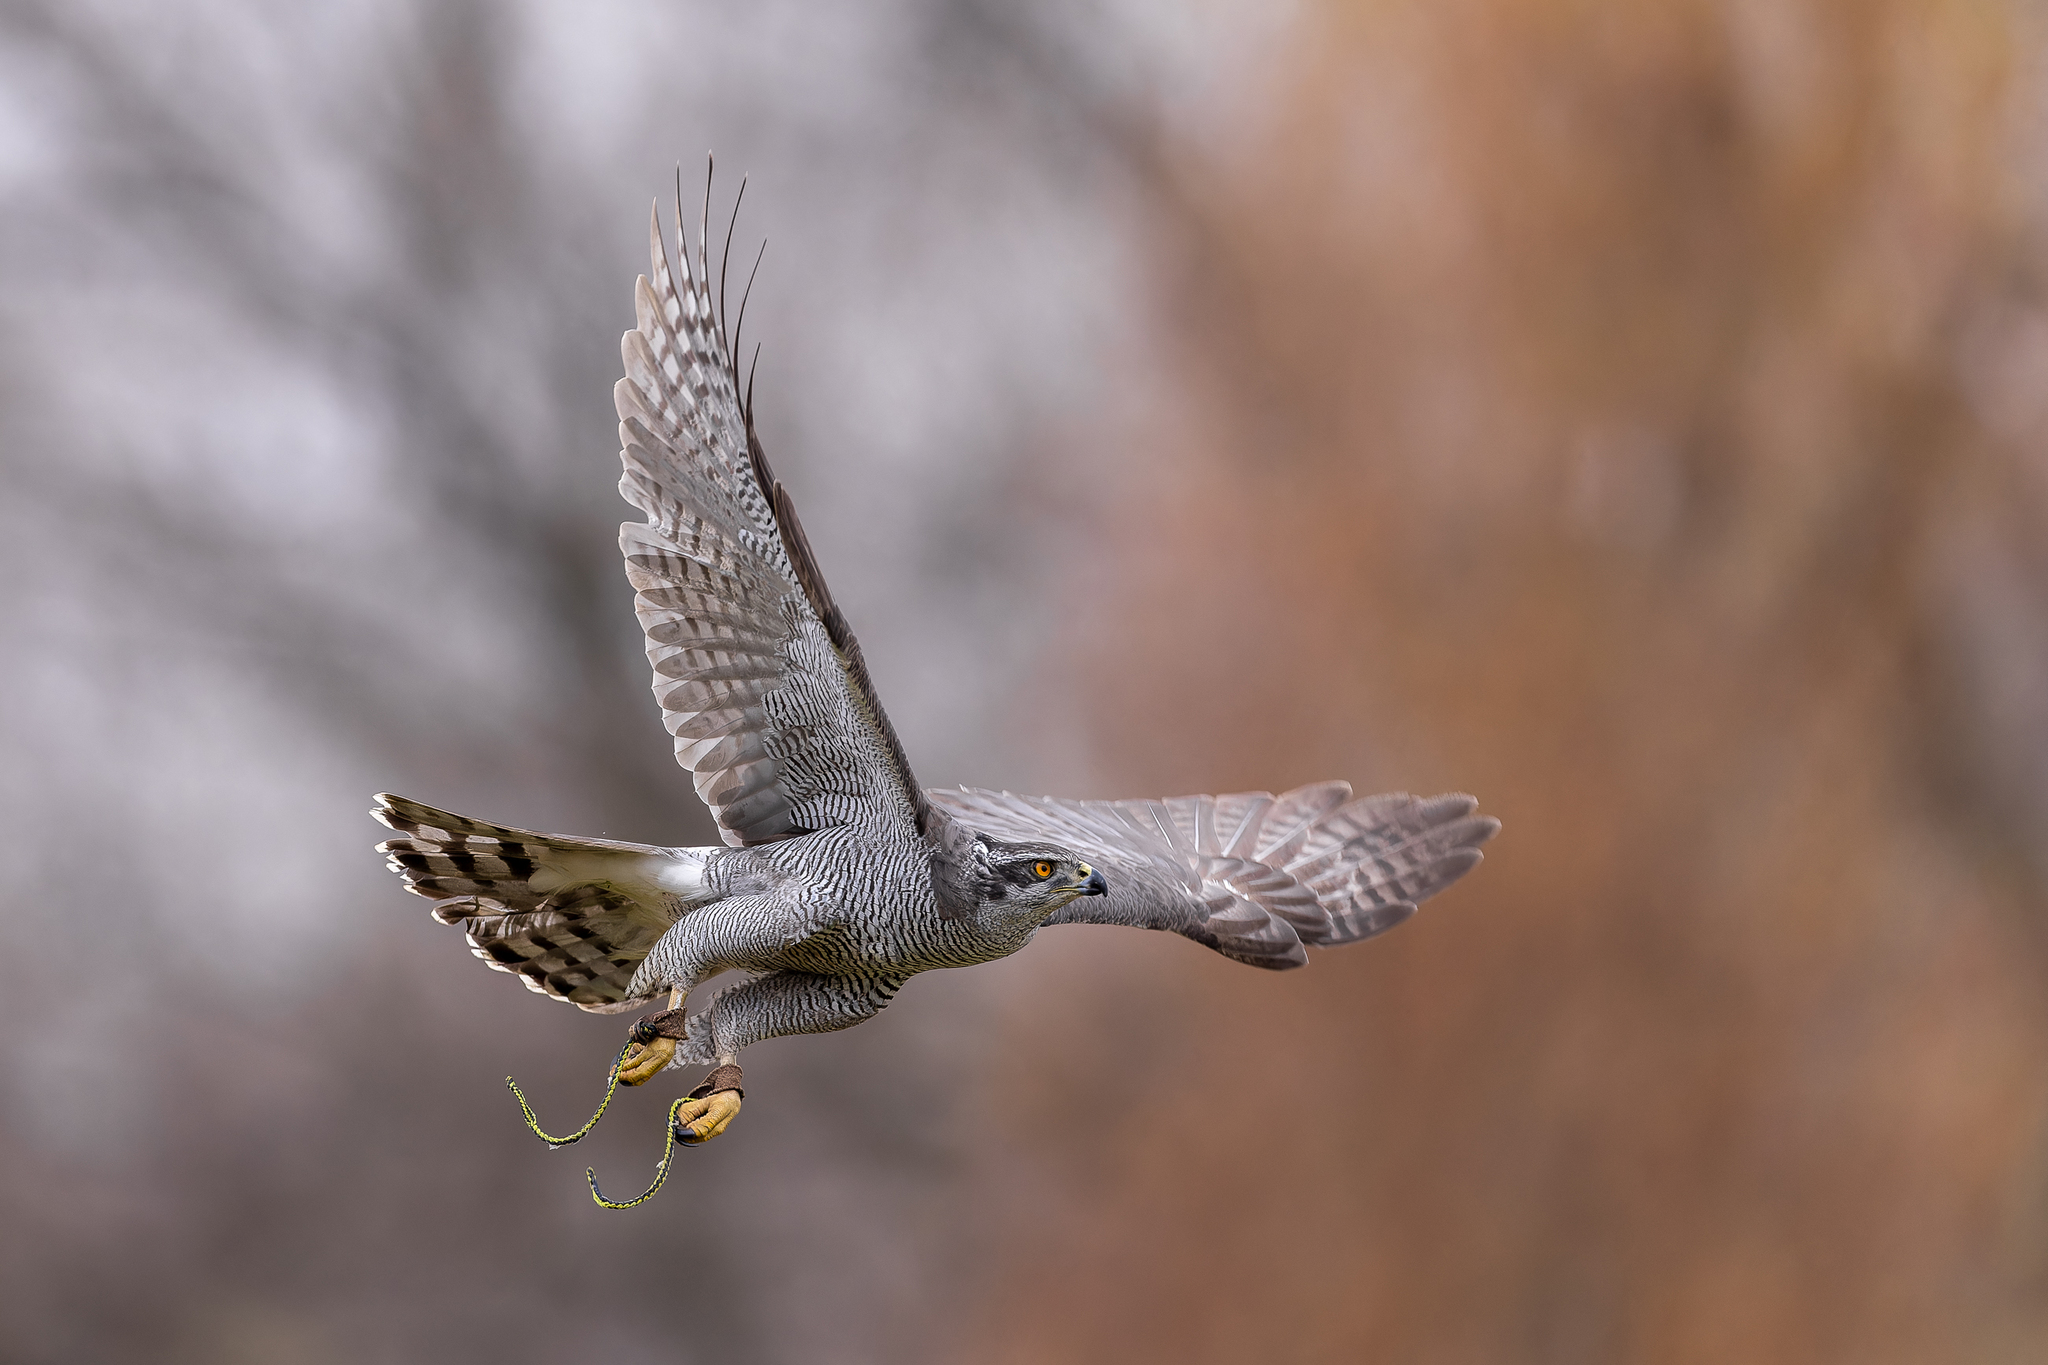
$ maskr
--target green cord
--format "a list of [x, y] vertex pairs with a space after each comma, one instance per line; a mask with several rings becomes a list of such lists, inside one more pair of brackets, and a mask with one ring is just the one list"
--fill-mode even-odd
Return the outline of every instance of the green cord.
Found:
[[[528, 1128], [556, 1150], [575, 1143], [591, 1131], [606, 1111], [619, 1085], [619, 1073], [626, 1055], [634, 1045], [629, 1041], [611, 1066], [606, 1093], [597, 1110], [583, 1126], [570, 1135], [559, 1137], [548, 1134], [539, 1125], [531, 1107], [515, 1081], [508, 1076], [507, 1083], [520, 1105]], [[668, 1112], [665, 1129], [666, 1139], [664, 1149], [653, 1184], [641, 1195], [629, 1201], [617, 1202], [606, 1199], [600, 1192], [593, 1167], [586, 1170], [586, 1177], [596, 1204], [608, 1209], [632, 1208], [650, 1199], [664, 1184], [678, 1143], [675, 1136], [675, 1122], [678, 1112], [689, 1100], [685, 1097], [675, 1100]]]
[[689, 1101], [686, 1097], [677, 1099], [670, 1107], [666, 1120], [664, 1150], [653, 1183], [639, 1196], [626, 1202], [617, 1202], [606, 1199], [599, 1189], [593, 1168], [586, 1168], [586, 1178], [595, 1202], [601, 1207], [614, 1210], [632, 1208], [650, 1199], [664, 1184], [676, 1149], [675, 1122], [678, 1112]]
[[606, 1111], [619, 1084], [619, 1073], [625, 1057], [633, 1045], [629, 1040], [611, 1067], [606, 1093], [597, 1110], [583, 1126], [568, 1136], [558, 1137], [550, 1135], [539, 1126], [533, 1111], [517, 1084], [509, 1075], [506, 1079], [507, 1083], [522, 1109], [527, 1126], [553, 1149], [558, 1149], [577, 1142], [591, 1131]]

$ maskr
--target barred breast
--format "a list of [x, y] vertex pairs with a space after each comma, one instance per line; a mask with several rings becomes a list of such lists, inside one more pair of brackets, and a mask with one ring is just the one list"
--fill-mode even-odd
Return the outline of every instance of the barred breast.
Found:
[[863, 976], [878, 973], [905, 975], [938, 968], [969, 966], [1007, 956], [1028, 943], [1038, 924], [989, 911], [951, 919], [942, 918], [931, 885], [927, 850], [915, 839], [877, 836], [873, 831], [841, 826], [756, 848], [716, 855], [713, 873], [727, 894], [777, 885], [804, 907], [806, 924], [800, 944], [792, 945], [788, 965], [797, 971]]

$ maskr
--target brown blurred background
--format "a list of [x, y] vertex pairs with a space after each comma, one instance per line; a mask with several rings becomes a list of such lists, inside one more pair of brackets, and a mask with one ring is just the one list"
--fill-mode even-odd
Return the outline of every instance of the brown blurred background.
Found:
[[[2048, 1358], [2048, 35], [2034, 7], [1916, 0], [1504, 0], [1198, 7], [903, 0], [861, 7], [363, 1], [314, 12], [25, 0], [0, 6], [0, 546], [8, 970], [0, 1021], [0, 1359], [223, 1361], [2027, 1362]], [[523, 1131], [500, 1077], [517, 1073], [551, 1124], [581, 1121], [620, 1031], [487, 974], [380, 869], [365, 803], [381, 787], [515, 824], [679, 844], [712, 837], [659, 731], [615, 554], [611, 387], [649, 200], [680, 162], [693, 213], [706, 145], [720, 153], [719, 209], [751, 171], [735, 256], [771, 242], [750, 310], [763, 428], [924, 779], [1098, 796], [1269, 787], [1340, 775], [1363, 789], [1472, 790], [1507, 826], [1481, 870], [1388, 939], [1266, 976], [1164, 936], [1065, 928], [1004, 964], [921, 978], [874, 1024], [753, 1052], [744, 1121], [632, 1214], [593, 1209], [579, 1174], [644, 1181], [668, 1095], [630, 1095], [574, 1155], [550, 1156]]]

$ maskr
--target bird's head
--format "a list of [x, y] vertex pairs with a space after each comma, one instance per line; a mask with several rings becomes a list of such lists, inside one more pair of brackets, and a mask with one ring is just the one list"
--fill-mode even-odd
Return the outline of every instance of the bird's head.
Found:
[[1081, 896], [1108, 894], [1108, 887], [1103, 875], [1071, 850], [1040, 841], [1007, 842], [980, 835], [975, 839], [979, 897], [985, 908], [1044, 919]]

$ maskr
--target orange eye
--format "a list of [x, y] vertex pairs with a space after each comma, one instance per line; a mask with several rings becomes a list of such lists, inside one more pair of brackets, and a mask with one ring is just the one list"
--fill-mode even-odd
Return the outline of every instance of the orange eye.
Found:
[[1041, 879], [1049, 878], [1054, 870], [1052, 862], [1042, 860], [1035, 863], [1032, 870], [1035, 876]]

